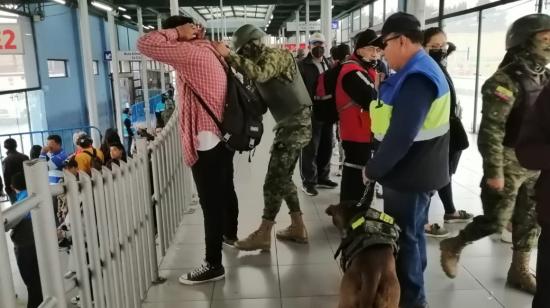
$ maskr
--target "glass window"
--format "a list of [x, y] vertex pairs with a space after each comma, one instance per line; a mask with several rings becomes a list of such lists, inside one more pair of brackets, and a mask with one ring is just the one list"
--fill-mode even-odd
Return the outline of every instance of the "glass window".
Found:
[[93, 74], [95, 75], [99, 75], [98, 61], [97, 60], [93, 60], [92, 64]]
[[[28, 132], [30, 131], [27, 106], [26, 93], [24, 92], [18, 92], [14, 93], [0, 95], [0, 131], [4, 134]], [[31, 136], [27, 135], [23, 137], [14, 137], [18, 144], [18, 151], [19, 151], [28, 155], [31, 146], [30, 137]], [[6, 138], [1, 138], [0, 143], [2, 144]]]
[[141, 62], [137, 61], [132, 61], [131, 64], [131, 71], [139, 71], [141, 68]]
[[438, 17], [439, 14], [440, 0], [425, 0], [425, 15], [426, 19], [428, 19]]
[[379, 24], [383, 23], [384, 17], [384, 0], [377, 0], [373, 5], [373, 26], [379, 25]]
[[338, 43], [341, 43], [342, 41], [342, 22], [340, 19], [338, 22], [338, 29], [336, 31], [336, 38]]
[[469, 0], [445, 0], [444, 3], [444, 14], [447, 14], [464, 10], [476, 7], [482, 5], [494, 2], [501, 1], [499, 0], [479, 0], [475, 1]]
[[67, 66], [67, 61], [65, 60], [49, 60], [47, 61], [48, 65], [48, 74], [50, 78], [63, 78], [68, 77]]
[[480, 51], [479, 76], [477, 123], [478, 127], [481, 119], [481, 87], [486, 80], [491, 77], [497, 69], [505, 54], [505, 38], [508, 27], [516, 20], [521, 17], [529, 14], [536, 13], [536, 0], [522, 0], [482, 11], [482, 27]]
[[463, 110], [462, 117], [463, 123], [466, 129], [470, 130], [474, 127], [476, 70], [478, 31], [479, 24], [478, 21], [478, 13], [471, 13], [469, 14], [460, 16], [444, 20], [444, 29], [447, 34], [448, 40], [456, 45], [456, 51], [448, 58], [447, 69], [453, 80], [458, 100]]
[[40, 86], [39, 81], [34, 42], [34, 35], [30, 18], [7, 12], [0, 10], [0, 33], [3, 33], [0, 37], [0, 68], [0, 92], [5, 91], [11, 91], [35, 88]]
[[361, 25], [362, 29], [366, 29], [370, 27], [370, 5], [366, 5], [368, 6], [364, 6], [361, 10]]
[[361, 28], [361, 14], [360, 10], [357, 10], [352, 13], [352, 32], [355, 32], [360, 30]]
[[130, 63], [129, 61], [120, 61], [120, 70], [118, 70], [122, 73], [127, 73], [131, 72]]
[[399, 11], [399, 0], [386, 0], [385, 6], [385, 19], [392, 15], [393, 14]]
[[349, 24], [350, 20], [349, 16], [342, 20], [342, 42], [344, 42], [344, 43], [349, 41], [349, 30], [350, 26]]

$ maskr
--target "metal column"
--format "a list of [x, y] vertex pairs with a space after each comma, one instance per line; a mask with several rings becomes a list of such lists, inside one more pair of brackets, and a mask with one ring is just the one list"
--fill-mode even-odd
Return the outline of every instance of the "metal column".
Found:
[[179, 15], [179, 1], [177, 0], [170, 0], [170, 13], [172, 16], [177, 15]]
[[331, 27], [332, 21], [332, 0], [321, 0], [321, 32], [325, 37], [326, 42], [325, 45], [325, 55], [328, 56], [332, 45], [332, 31]]
[[299, 48], [301, 43], [300, 30], [300, 26], [299, 28], [300, 22], [300, 14], [299, 9], [295, 11], [296, 17], [296, 52]]
[[[161, 80], [160, 78], [161, 86], [161, 93], [165, 92], [166, 90], [166, 84], [165, 71], [165, 67], [164, 63], [160, 63], [160, 68]], [[158, 15], [157, 18], [157, 28], [158, 30], [162, 29], [162, 20], [160, 15]]]
[[[14, 295], [15, 293], [13, 282], [12, 271], [6, 271], [0, 275], [0, 303], [1, 307], [10, 308], [16, 307], [16, 299]], [[0, 268], [5, 269], [11, 269], [9, 256], [8, 249], [8, 244], [4, 232], [0, 232]], [[0, 209], [0, 221], [4, 222], [5, 221], [2, 215], [2, 211]]]
[[[425, 23], [425, 7], [426, 1], [424, 0], [414, 0], [416, 1], [408, 2], [407, 5], [407, 12], [413, 15], [420, 21], [421, 27], [424, 27]], [[387, 15], [386, 18], [388, 17]]]
[[245, 4], [244, 9], [244, 23], [247, 24], [247, 7]]
[[112, 73], [112, 84], [114, 97], [115, 109], [115, 114], [116, 118], [115, 122], [119, 134], [122, 134], [123, 130], [122, 119], [122, 108], [120, 98], [120, 88], [118, 50], [117, 37], [117, 33], [116, 26], [114, 20], [114, 12], [112, 11], [107, 13], [108, 17], [108, 27], [109, 41], [112, 57], [111, 63]]
[[221, 20], [223, 26], [222, 33], [222, 39], [228, 36], [227, 35], [227, 34], [225, 14], [223, 10], [223, 0], [220, 0], [220, 4]]
[[310, 2], [309, 0], [305, 0], [306, 4], [305, 3], [306, 9], [305, 23], [306, 27], [305, 34], [306, 46], [309, 42], [310, 34], [309, 24], [310, 20]]
[[[99, 127], [97, 104], [97, 100], [95, 92], [95, 85], [92, 64], [92, 49], [88, 8], [87, 0], [78, 0], [79, 22], [81, 56], [83, 60], [82, 62], [85, 91], [88, 112], [89, 124], [91, 126]], [[95, 145], [99, 145], [100, 141], [100, 136], [96, 133], [92, 131], [92, 136]]]
[[[142, 55], [141, 64], [141, 79], [142, 93], [144, 101], [144, 108], [146, 124], [147, 131], [151, 132], [151, 119], [149, 101], [149, 93], [147, 71], [147, 61], [144, 55]], [[144, 36], [142, 11], [141, 7], [137, 7], [137, 15], [139, 32], [140, 36]]]

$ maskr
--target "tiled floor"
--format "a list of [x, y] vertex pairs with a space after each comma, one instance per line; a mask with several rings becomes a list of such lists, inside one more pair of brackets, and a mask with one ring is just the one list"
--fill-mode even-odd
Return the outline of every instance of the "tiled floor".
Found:
[[[293, 244], [273, 240], [271, 253], [258, 253], [242, 252], [229, 248], [224, 248], [224, 259], [227, 275], [224, 281], [192, 287], [180, 285], [177, 281], [179, 275], [200, 263], [204, 253], [202, 219], [200, 209], [185, 218], [175, 243], [162, 263], [162, 274], [168, 279], [166, 283], [151, 288], [143, 306], [147, 308], [219, 308], [333, 308], [337, 307], [339, 285], [342, 274], [332, 255], [339, 243], [339, 235], [324, 212], [325, 208], [338, 200], [338, 189], [332, 190], [321, 190], [318, 197], [307, 197], [300, 192], [301, 204], [310, 236], [310, 245]], [[459, 276], [453, 280], [446, 278], [439, 266], [438, 240], [428, 240], [429, 265], [425, 275], [428, 300], [431, 308], [490, 308], [494, 307], [523, 308], [530, 307], [531, 296], [513, 290], [505, 286], [505, 279], [511, 257], [510, 245], [501, 243], [497, 237], [483, 239], [467, 248], [463, 256]], [[235, 180], [240, 203], [239, 236], [244, 237], [256, 228], [260, 221], [262, 206], [262, 185], [268, 159], [268, 149], [272, 136], [268, 131], [264, 140], [252, 159], [252, 163], [248, 163], [248, 155], [235, 156], [236, 175]], [[481, 176], [481, 163], [477, 150], [473, 147], [463, 154], [459, 172], [454, 178], [455, 199], [457, 208], [471, 211], [477, 214], [481, 213], [478, 184]], [[435, 196], [430, 211], [431, 221], [442, 223], [443, 213], [441, 202]], [[284, 227], [290, 222], [284, 203], [275, 229]], [[459, 224], [447, 226], [455, 233], [464, 226]], [[295, 174], [295, 182], [299, 183], [299, 175]], [[333, 174], [334, 181], [339, 178]], [[534, 269], [535, 260], [531, 263]]]

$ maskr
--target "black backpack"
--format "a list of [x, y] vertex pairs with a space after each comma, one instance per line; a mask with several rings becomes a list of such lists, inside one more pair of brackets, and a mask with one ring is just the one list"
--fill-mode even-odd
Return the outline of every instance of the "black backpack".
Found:
[[85, 153], [90, 156], [91, 156], [91, 167], [99, 171], [103, 170], [102, 169], [103, 163], [99, 157], [98, 158], [97, 154], [95, 147], [93, 150], [93, 154], [87, 151], [83, 151], [83, 153]]
[[231, 69], [227, 70], [227, 90], [223, 115], [223, 121], [218, 120], [201, 96], [193, 90], [203, 108], [213, 120], [221, 131], [223, 140], [227, 147], [235, 151], [252, 151], [260, 142], [264, 131], [262, 122], [263, 114], [267, 111], [267, 107], [258, 95], [256, 95], [237, 79]]
[[321, 122], [333, 124], [337, 122], [339, 118], [338, 111], [337, 112], [335, 93], [337, 80], [342, 67], [342, 65], [340, 64], [335, 67], [329, 69], [319, 75], [313, 102], [313, 112], [314, 118]]

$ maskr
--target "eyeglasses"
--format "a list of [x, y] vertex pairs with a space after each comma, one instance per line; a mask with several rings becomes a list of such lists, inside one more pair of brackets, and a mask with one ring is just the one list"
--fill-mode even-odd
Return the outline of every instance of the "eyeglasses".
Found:
[[387, 45], [388, 42], [392, 40], [394, 40], [402, 36], [402, 34], [397, 34], [399, 35], [396, 35], [385, 40], [384, 39], [381, 45], [381, 49], [384, 50], [386, 49]]

